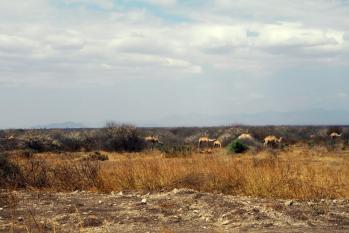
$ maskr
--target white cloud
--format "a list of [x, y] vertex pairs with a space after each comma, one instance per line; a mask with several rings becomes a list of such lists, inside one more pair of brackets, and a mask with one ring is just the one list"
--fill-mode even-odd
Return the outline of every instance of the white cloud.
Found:
[[10, 53], [16, 53], [29, 52], [33, 50], [36, 46], [36, 43], [33, 41], [29, 39], [17, 36], [12, 35], [0, 34], [0, 51]]
[[62, 0], [67, 4], [73, 4], [75, 3], [88, 5], [90, 4], [95, 5], [104, 9], [113, 9], [114, 5], [114, 4], [113, 0]]
[[64, 50], [79, 50], [83, 48], [84, 46], [84, 41], [80, 38], [75, 36], [59, 35], [49, 35], [46, 39], [47, 44], [53, 48], [55, 49]]
[[166, 7], [175, 6], [177, 2], [176, 0], [144, 0], [142, 1], [148, 2], [153, 4], [162, 6]]
[[[186, 16], [192, 20], [184, 23], [170, 23], [144, 9], [131, 9], [127, 11], [114, 10], [114, 1], [63, 0], [66, 3], [93, 4], [109, 10], [102, 13], [90, 11], [85, 8], [59, 8], [42, 0], [29, 0], [22, 4], [16, 1], [5, 0], [0, 11], [0, 81], [7, 83], [11, 76], [13, 84], [17, 82], [21, 85], [30, 76], [52, 79], [62, 79], [61, 83], [88, 82], [103, 83], [121, 77], [142, 77], [146, 78], [159, 77], [169, 78], [188, 77], [195, 75], [205, 75], [207, 67], [221, 73], [243, 71], [255, 74], [266, 75], [289, 66], [296, 66], [307, 64], [342, 66], [349, 65], [348, 59], [342, 59], [349, 56], [349, 43], [345, 40], [348, 32], [349, 16], [344, 14], [345, 10], [338, 7], [338, 2], [319, 1], [317, 5], [313, 0], [303, 4], [297, 1], [282, 4], [272, 0], [268, 4], [257, 1], [235, 1], [217, 0], [212, 4], [203, 4], [196, 10], [190, 9], [173, 0], [162, 1], [148, 0], [149, 3], [168, 7], [165, 12]], [[332, 7], [333, 13], [323, 18], [326, 7]], [[308, 11], [308, 7], [313, 7], [316, 11]], [[320, 23], [309, 19], [316, 18]], [[102, 77], [99, 72], [104, 72]]]
[[337, 97], [343, 99], [343, 98], [347, 98], [348, 96], [348, 94], [344, 92], [339, 92], [338, 94], [337, 92]]

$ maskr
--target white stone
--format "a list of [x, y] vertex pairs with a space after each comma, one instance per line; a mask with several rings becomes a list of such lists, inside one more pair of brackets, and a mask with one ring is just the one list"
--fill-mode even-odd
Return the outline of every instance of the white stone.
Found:
[[290, 206], [294, 204], [293, 200], [289, 200], [284, 203], [286, 207], [287, 206]]
[[172, 193], [176, 194], [180, 191], [176, 188], [174, 188], [172, 191]]

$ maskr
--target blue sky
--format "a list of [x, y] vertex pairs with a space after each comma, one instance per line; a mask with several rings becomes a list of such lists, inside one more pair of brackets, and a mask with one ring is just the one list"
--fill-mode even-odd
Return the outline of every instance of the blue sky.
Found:
[[224, 115], [278, 111], [284, 112], [323, 109], [338, 111], [349, 111], [349, 1], [333, 0], [286, 1], [268, 0], [264, 1], [254, 0], [245, 1], [213, 0], [206, 1], [190, 0], [139, 0], [135, 1], [117, 0], [3, 0], [0, 4], [0, 105], [1, 109], [0, 128], [15, 127], [27, 127], [55, 122], [74, 121], [94, 125], [110, 120], [121, 122], [148, 122], [176, 115], [200, 114], [205, 115]]

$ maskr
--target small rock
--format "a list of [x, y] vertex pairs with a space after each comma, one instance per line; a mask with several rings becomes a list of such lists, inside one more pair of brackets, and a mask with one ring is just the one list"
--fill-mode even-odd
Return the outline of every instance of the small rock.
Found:
[[113, 192], [112, 190], [111, 195], [113, 195], [114, 197], [115, 194], [114, 190]]
[[226, 220], [222, 222], [222, 225], [227, 225], [231, 222], [228, 220]]
[[101, 204], [104, 202], [100, 200], [99, 199], [98, 203]]
[[123, 192], [121, 190], [118, 194], [119, 196], [123, 196]]
[[0, 208], [0, 211], [4, 210], [2, 209], [4, 208]]
[[78, 190], [74, 190], [76, 191], [71, 192], [71, 194], [75, 194], [78, 193]]
[[199, 213], [199, 211], [197, 210], [193, 210], [193, 213]]
[[113, 205], [112, 203], [112, 206], [116, 206], [118, 205], [114, 203]]
[[290, 201], [286, 201], [285, 204], [284, 202], [285, 206], [290, 206], [294, 204], [293, 200], [288, 200]]
[[141, 201], [142, 204], [146, 204], [147, 202], [147, 201], [144, 197]]
[[325, 202], [325, 199], [321, 199], [321, 202]]
[[180, 191], [176, 188], [174, 188], [172, 191], [172, 193], [176, 194]]
[[20, 222], [24, 221], [23, 220], [23, 217], [19, 217], [16, 219]]
[[169, 222], [176, 223], [180, 222], [181, 221], [181, 217], [174, 215], [176, 216], [171, 216], [173, 217], [169, 218]]
[[335, 204], [336, 202], [337, 204], [337, 200], [334, 199], [332, 202]]

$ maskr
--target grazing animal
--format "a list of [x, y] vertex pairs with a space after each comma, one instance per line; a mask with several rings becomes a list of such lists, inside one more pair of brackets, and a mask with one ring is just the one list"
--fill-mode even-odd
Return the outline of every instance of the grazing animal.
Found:
[[157, 143], [161, 145], [163, 145], [163, 141], [162, 143], [157, 136], [147, 136], [146, 138], [145, 136], [145, 141], [148, 142], [152, 143], [152, 145], [156, 144]]
[[237, 138], [240, 140], [244, 140], [249, 141], [250, 140], [254, 140], [254, 138], [249, 134], [244, 134], [246, 133], [242, 134]]
[[222, 146], [221, 142], [219, 140], [215, 140], [213, 144], [213, 147], [216, 148], [221, 148]]
[[200, 137], [198, 141], [198, 148], [200, 148], [200, 146], [204, 144], [209, 145], [209, 143], [215, 142], [217, 140], [215, 139], [211, 139], [205, 136], [206, 137]]
[[267, 136], [266, 138], [265, 136], [264, 142], [264, 146], [273, 145], [275, 145], [280, 144], [283, 139], [281, 136], [278, 140], [278, 138], [274, 136]]
[[334, 132], [330, 134], [331, 139], [333, 140], [337, 138], [340, 138], [342, 136], [342, 132], [341, 134], [336, 133], [338, 132]]

